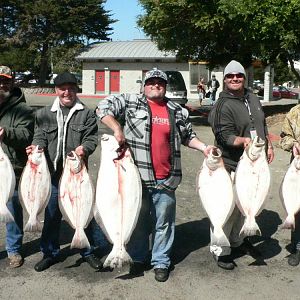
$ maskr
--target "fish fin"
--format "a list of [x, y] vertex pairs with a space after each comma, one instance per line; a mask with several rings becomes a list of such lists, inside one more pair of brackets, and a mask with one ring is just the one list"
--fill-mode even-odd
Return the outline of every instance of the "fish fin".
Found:
[[90, 248], [90, 244], [86, 235], [83, 228], [79, 228], [75, 230], [75, 233], [72, 240], [70, 247], [71, 249], [74, 248], [81, 249], [86, 248]]
[[281, 227], [283, 229], [290, 229], [294, 230], [295, 228], [295, 219], [294, 215], [288, 215]]
[[41, 232], [43, 227], [43, 225], [36, 217], [34, 218], [35, 217], [30, 217], [27, 223], [24, 228], [24, 231], [29, 232]]
[[248, 236], [252, 236], [257, 234], [260, 235], [261, 235], [261, 232], [259, 227], [257, 223], [256, 222], [255, 217], [246, 217], [244, 224], [240, 232], [240, 235]]
[[114, 246], [112, 250], [107, 257], [103, 265], [104, 269], [105, 267], [109, 267], [113, 269], [116, 268], [120, 268], [125, 265], [132, 263], [132, 259], [131, 258], [124, 247], [120, 248], [118, 248]]
[[0, 222], [3, 223], [7, 223], [16, 221], [14, 219], [14, 218], [9, 210], [5, 205], [0, 211]]
[[213, 245], [217, 245], [221, 247], [230, 247], [230, 243], [224, 232], [222, 228], [216, 229], [218, 228], [214, 228], [214, 234], [215, 235], [211, 236], [211, 244]]

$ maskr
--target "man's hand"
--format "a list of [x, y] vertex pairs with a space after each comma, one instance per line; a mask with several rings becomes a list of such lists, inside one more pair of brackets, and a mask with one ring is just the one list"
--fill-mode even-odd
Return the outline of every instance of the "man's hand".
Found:
[[237, 136], [234, 141], [233, 145], [239, 147], [243, 147], [245, 149], [251, 141], [251, 138], [247, 137], [239, 137]]
[[211, 150], [216, 149], [218, 148], [212, 145], [207, 145], [205, 149], [203, 149], [203, 153], [205, 157], [207, 157], [211, 151]]
[[37, 146], [35, 145], [31, 145], [25, 148], [25, 150], [27, 155], [33, 154], [32, 153], [35, 149]]
[[274, 152], [273, 147], [271, 148], [268, 147], [267, 154], [267, 160], [269, 164], [273, 161], [274, 157]]
[[300, 145], [297, 141], [296, 143], [294, 143], [293, 149], [292, 149], [294, 157], [295, 157], [295, 156], [300, 154]]
[[83, 146], [78, 146], [75, 150], [75, 152], [79, 157], [84, 158], [86, 154]]
[[114, 135], [117, 141], [120, 146], [120, 147], [124, 146], [126, 140], [122, 129], [120, 128], [118, 128], [118, 129], [114, 131]]

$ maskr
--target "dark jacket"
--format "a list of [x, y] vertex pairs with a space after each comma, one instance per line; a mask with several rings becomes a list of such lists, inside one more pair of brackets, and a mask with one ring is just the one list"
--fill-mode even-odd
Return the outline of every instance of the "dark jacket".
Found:
[[[216, 79], [213, 81], [215, 81], [215, 90], [217, 90], [220, 86], [220, 84], [218, 80]], [[210, 79], [207, 84], [208, 88], [212, 87], [212, 82], [213, 80], [211, 79]]]
[[25, 150], [26, 147], [31, 144], [32, 139], [33, 135], [34, 125], [34, 116], [33, 111], [26, 103], [24, 95], [20, 88], [16, 87], [12, 89], [12, 94], [4, 104], [0, 106], [0, 126], [4, 128], [5, 134], [2, 145], [4, 151], [8, 156], [13, 166], [16, 176], [17, 180], [18, 180], [27, 161], [27, 156]]
[[66, 120], [63, 120], [58, 98], [57, 97], [52, 106], [47, 106], [37, 111], [36, 118], [36, 122], [33, 143], [34, 145], [38, 145], [44, 147], [50, 173], [53, 174], [57, 169], [57, 165], [60, 160], [64, 161], [67, 154], [71, 151], [75, 150], [78, 146], [82, 145], [86, 153], [86, 158], [93, 153], [97, 146], [98, 140], [98, 129], [96, 117], [94, 112], [85, 106], [78, 100], [70, 111]]
[[218, 100], [211, 111], [208, 120], [215, 136], [215, 145], [222, 150], [225, 165], [232, 170], [235, 170], [238, 162], [243, 152], [243, 147], [234, 147], [233, 144], [236, 137], [250, 137], [250, 132], [251, 124], [249, 112], [245, 103], [246, 98], [248, 102], [253, 120], [253, 124], [257, 132], [258, 136], [265, 140], [268, 133], [264, 113], [259, 99], [252, 93], [245, 89], [245, 96], [240, 98], [232, 95], [227, 91], [221, 92]]

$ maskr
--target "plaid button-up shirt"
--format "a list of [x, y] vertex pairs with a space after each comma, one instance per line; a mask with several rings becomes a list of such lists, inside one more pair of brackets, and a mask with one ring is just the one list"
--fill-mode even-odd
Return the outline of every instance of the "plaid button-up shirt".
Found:
[[133, 154], [134, 160], [139, 170], [143, 184], [148, 188], [155, 187], [161, 189], [175, 190], [180, 183], [182, 177], [180, 144], [187, 145], [192, 138], [196, 137], [196, 133], [192, 130], [192, 126], [188, 119], [189, 118], [188, 111], [177, 104], [170, 101], [166, 98], [170, 124], [171, 169], [168, 177], [163, 184], [158, 185], [154, 175], [151, 151], [151, 111], [144, 95], [130, 94], [123, 94], [116, 96], [110, 96], [99, 102], [97, 115], [101, 119], [108, 115], [115, 117], [123, 127], [123, 131], [127, 142]]

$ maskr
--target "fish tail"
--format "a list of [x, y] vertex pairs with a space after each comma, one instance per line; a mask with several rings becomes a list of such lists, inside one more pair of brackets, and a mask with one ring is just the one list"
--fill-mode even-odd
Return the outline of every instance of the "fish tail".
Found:
[[86, 235], [83, 228], [79, 228], [75, 230], [75, 233], [72, 240], [70, 247], [71, 249], [74, 248], [81, 249], [86, 248], [90, 248], [90, 244]]
[[294, 230], [295, 228], [295, 219], [294, 215], [288, 215], [286, 219], [282, 225], [282, 228], [285, 229], [290, 229]]
[[214, 228], [213, 236], [211, 236], [211, 244], [213, 245], [217, 245], [221, 247], [230, 247], [230, 243], [224, 232], [222, 228]]
[[5, 223], [14, 222], [14, 218], [11, 213], [7, 207], [8, 206], [5, 206], [0, 209], [0, 222]]
[[124, 247], [120, 248], [118, 248], [114, 246], [112, 250], [107, 257], [103, 265], [105, 269], [105, 267], [109, 267], [113, 269], [116, 268], [120, 268], [125, 265], [128, 264], [132, 263], [132, 259], [131, 258]]
[[256, 222], [255, 217], [246, 217], [244, 224], [240, 232], [240, 235], [249, 236], [250, 236], [257, 235], [255, 234], [261, 235], [261, 232], [259, 227], [257, 223]]
[[35, 217], [30, 217], [27, 223], [24, 228], [24, 231], [29, 232], [41, 232], [43, 227], [43, 224]]

